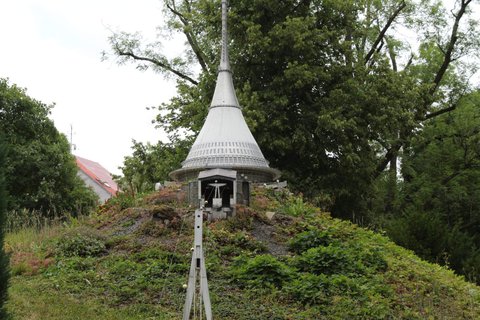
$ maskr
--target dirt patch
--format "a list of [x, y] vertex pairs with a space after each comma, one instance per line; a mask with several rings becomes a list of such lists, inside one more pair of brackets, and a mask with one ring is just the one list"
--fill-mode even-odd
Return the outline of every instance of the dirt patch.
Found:
[[267, 224], [264, 222], [255, 219], [253, 222], [253, 228], [251, 232], [253, 237], [258, 241], [265, 245], [269, 253], [275, 256], [283, 256], [288, 254], [288, 249], [286, 245], [275, 240], [277, 235], [275, 226]]

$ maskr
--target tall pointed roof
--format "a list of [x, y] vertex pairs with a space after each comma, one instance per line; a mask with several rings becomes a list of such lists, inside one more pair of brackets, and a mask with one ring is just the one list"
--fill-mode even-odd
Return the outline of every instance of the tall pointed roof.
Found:
[[182, 168], [172, 172], [170, 176], [176, 180], [184, 180], [191, 175], [187, 174], [210, 168], [228, 168], [248, 172], [252, 172], [263, 181], [270, 181], [275, 179], [280, 175], [277, 170], [270, 168], [259, 147], [248, 127], [243, 116], [234, 88], [232, 74], [230, 67], [228, 51], [227, 18], [228, 7], [227, 0], [222, 0], [222, 35], [221, 56], [216, 85], [214, 93], [207, 117], [203, 126], [186, 159], [182, 164]]

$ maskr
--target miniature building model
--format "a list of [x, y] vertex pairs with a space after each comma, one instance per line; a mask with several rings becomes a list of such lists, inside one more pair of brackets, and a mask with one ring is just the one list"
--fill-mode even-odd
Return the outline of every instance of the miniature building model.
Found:
[[[215, 187], [210, 184], [221, 183], [226, 185], [218, 186], [221, 198], [227, 197], [221, 194], [227, 192], [234, 203], [249, 204], [249, 187], [251, 182], [268, 182], [276, 180], [280, 175], [279, 171], [270, 167], [246, 123], [236, 96], [230, 67], [227, 43], [227, 3], [222, 7], [222, 50], [216, 85], [213, 97], [206, 120], [199, 134], [181, 168], [170, 173], [170, 177], [179, 182], [189, 182], [188, 191], [190, 203], [196, 205], [203, 201], [207, 201], [206, 206], [213, 206], [209, 193]], [[212, 169], [222, 169], [222, 171], [208, 171]], [[205, 203], [200, 203], [201, 207]]]

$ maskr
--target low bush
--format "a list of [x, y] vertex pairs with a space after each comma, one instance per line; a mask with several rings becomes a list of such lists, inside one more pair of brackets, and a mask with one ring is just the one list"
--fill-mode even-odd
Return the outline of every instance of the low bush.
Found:
[[295, 265], [300, 271], [312, 273], [317, 275], [324, 274], [349, 274], [358, 271], [358, 261], [355, 261], [348, 251], [341, 247], [330, 245], [331, 246], [310, 248], [295, 259]]
[[308, 216], [313, 214], [316, 210], [316, 208], [315, 208], [309, 204], [303, 201], [303, 197], [299, 196], [292, 196], [288, 197], [288, 198], [280, 209], [280, 212], [284, 214], [296, 217], [301, 216]]
[[331, 234], [326, 231], [316, 229], [312, 229], [314, 230], [305, 231], [298, 234], [289, 242], [289, 249], [293, 252], [300, 254], [306, 251], [311, 248], [314, 248], [320, 246], [327, 246], [332, 242], [332, 238]]
[[260, 242], [249, 236], [249, 234], [243, 231], [240, 231], [233, 233], [225, 229], [211, 229], [211, 240], [218, 246], [221, 254], [227, 256], [239, 255], [244, 251], [248, 251], [257, 253], [261, 252], [265, 252], [265, 246]]
[[133, 207], [136, 205], [137, 201], [136, 197], [129, 193], [123, 192], [119, 192], [116, 196], [109, 199], [109, 200], [98, 210], [103, 211], [113, 207], [117, 208], [117, 210], [122, 210]]
[[259, 255], [250, 259], [243, 256], [238, 257], [234, 262], [232, 273], [233, 277], [237, 280], [239, 284], [248, 287], [269, 288], [273, 287], [280, 288], [293, 277], [293, 270], [285, 264], [281, 262], [271, 255]]
[[323, 274], [317, 275], [306, 273], [294, 279], [291, 284], [288, 285], [287, 290], [292, 297], [293, 298], [298, 301], [305, 304], [319, 304], [324, 302], [328, 300], [330, 285], [328, 280], [328, 276]]
[[295, 266], [301, 271], [316, 274], [333, 274], [356, 275], [371, 274], [377, 272], [381, 272], [387, 270], [387, 264], [383, 256], [379, 250], [375, 248], [364, 248], [358, 245], [351, 244], [337, 244], [333, 243], [327, 246], [322, 246], [311, 248], [304, 252], [299, 256], [295, 258]]
[[70, 257], [89, 257], [101, 255], [106, 251], [105, 238], [97, 232], [91, 229], [85, 228], [79, 228], [68, 231], [59, 238], [54, 241], [54, 251], [57, 256]]

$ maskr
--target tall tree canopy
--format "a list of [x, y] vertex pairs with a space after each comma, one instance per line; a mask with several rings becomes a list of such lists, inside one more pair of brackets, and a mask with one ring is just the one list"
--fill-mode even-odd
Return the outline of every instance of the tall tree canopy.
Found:
[[24, 90], [14, 85], [10, 85], [6, 79], [0, 79], [0, 130], [4, 135], [7, 146], [9, 150], [5, 160], [5, 172], [6, 186], [9, 196], [8, 209], [13, 210], [22, 208], [41, 211], [48, 217], [68, 211], [76, 213], [88, 210], [96, 203], [96, 197], [91, 190], [86, 187], [77, 175], [77, 169], [66, 137], [58, 132], [53, 123], [48, 117], [51, 107], [29, 97]]
[[455, 111], [440, 116], [426, 123], [421, 133], [412, 139], [408, 154], [404, 155], [402, 169], [404, 179], [399, 185], [399, 197], [393, 211], [393, 216], [388, 217], [387, 230], [391, 237], [400, 244], [413, 250], [423, 257], [435, 261], [448, 264], [454, 269], [466, 275], [472, 280], [480, 281], [480, 119], [480, 91], [463, 98]]
[[[425, 121], [455, 109], [459, 98], [469, 89], [468, 78], [472, 71], [465, 59], [478, 50], [477, 23], [470, 16], [471, 0], [459, 0], [451, 11], [444, 10], [440, 1], [372, 0], [291, 0], [283, 1], [261, 0], [239, 0], [230, 2], [229, 22], [231, 59], [237, 93], [247, 121], [262, 150], [272, 166], [282, 170], [285, 179], [311, 197], [321, 194], [328, 195], [335, 215], [353, 218], [364, 214], [371, 198], [373, 182], [389, 167], [395, 173], [397, 158], [402, 150], [408, 150], [411, 142], [421, 129]], [[119, 63], [133, 62], [141, 69], [151, 68], [163, 74], [177, 77], [178, 96], [159, 107], [158, 125], [178, 139], [180, 133], [196, 134], [202, 126], [213, 93], [219, 56], [220, 20], [219, 0], [165, 0], [166, 29], [185, 35], [187, 47], [184, 55], [170, 59], [159, 42], [144, 44], [139, 34], [115, 33], [110, 38], [112, 51]], [[404, 40], [407, 34], [415, 34], [419, 49]]]

